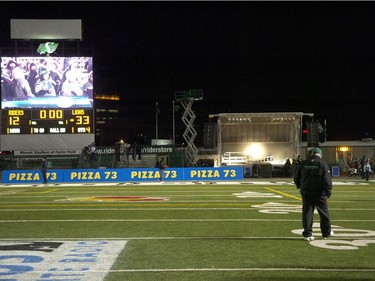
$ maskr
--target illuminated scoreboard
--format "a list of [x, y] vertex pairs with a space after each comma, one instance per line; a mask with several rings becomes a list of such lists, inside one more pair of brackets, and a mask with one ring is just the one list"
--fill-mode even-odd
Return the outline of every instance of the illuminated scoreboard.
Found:
[[1, 132], [3, 135], [32, 134], [93, 134], [93, 109], [82, 109], [77, 108], [73, 109], [10, 109], [2, 110], [2, 127]]
[[[2, 75], [0, 95], [0, 151], [32, 151], [39, 153], [43, 151], [64, 151], [82, 149], [95, 141], [94, 78], [93, 56], [61, 56], [24, 56], [6, 57], [0, 56], [0, 71]], [[41, 74], [46, 78], [49, 73], [49, 78], [45, 82], [46, 87], [36, 87], [37, 83], [28, 83], [24, 78], [26, 74], [25, 70], [30, 66], [30, 72]], [[64, 73], [63, 77], [55, 74]], [[21, 85], [22, 91], [17, 86]]]

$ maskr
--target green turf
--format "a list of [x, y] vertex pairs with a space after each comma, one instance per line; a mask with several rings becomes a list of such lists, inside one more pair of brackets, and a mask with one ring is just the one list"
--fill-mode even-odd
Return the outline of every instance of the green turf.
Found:
[[[253, 180], [250, 184], [193, 184], [169, 185], [165, 183], [160, 185], [72, 186], [51, 185], [46, 187], [0, 187], [0, 240], [5, 241], [21, 241], [93, 239], [124, 240], [129, 241], [106, 277], [106, 281], [183, 280], [223, 280], [227, 281], [262, 280], [375, 280], [375, 183], [340, 179], [335, 179], [334, 191], [329, 203], [332, 220], [336, 234], [329, 242], [338, 247], [354, 244], [363, 244], [354, 250], [331, 249], [320, 246], [322, 241], [317, 227], [314, 234], [317, 239], [311, 243], [303, 240], [301, 234], [301, 200], [298, 192], [288, 179], [281, 185], [274, 179], [268, 184], [261, 183], [271, 180]], [[147, 202], [94, 200], [100, 196], [141, 196], [166, 198], [166, 201]], [[252, 197], [242, 198], [234, 196], [246, 192], [253, 192]], [[317, 214], [315, 222], [319, 221]]]

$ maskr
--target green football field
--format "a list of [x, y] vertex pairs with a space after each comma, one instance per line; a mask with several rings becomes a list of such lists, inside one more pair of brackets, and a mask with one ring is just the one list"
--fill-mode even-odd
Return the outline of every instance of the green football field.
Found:
[[75, 281], [195, 280], [218, 280], [233, 281], [258, 280], [375, 280], [375, 182], [367, 182], [358, 178], [344, 179], [334, 178], [333, 195], [329, 201], [334, 237], [326, 240], [322, 239], [319, 229], [319, 216], [315, 217], [314, 241], [309, 242], [302, 239], [301, 212], [301, 198], [291, 179], [251, 179], [239, 182], [192, 182], [140, 184], [119, 183], [107, 184], [65, 184], [0, 186], [0, 280], [23, 281], [50, 281], [54, 280]]

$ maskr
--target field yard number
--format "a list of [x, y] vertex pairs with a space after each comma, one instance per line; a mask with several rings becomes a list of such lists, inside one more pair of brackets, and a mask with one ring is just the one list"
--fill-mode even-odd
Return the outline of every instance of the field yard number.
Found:
[[[375, 231], [370, 230], [354, 229], [348, 229], [337, 226], [332, 225], [332, 230], [335, 232], [334, 237], [348, 237], [365, 238], [367, 239], [344, 240], [328, 239], [326, 240], [322, 239], [318, 239], [310, 242], [311, 245], [318, 247], [327, 249], [340, 250], [358, 250], [360, 247], [367, 246], [370, 244], [375, 244]], [[313, 223], [313, 232], [320, 233], [320, 228], [319, 223]], [[303, 229], [292, 230], [292, 233], [300, 235], [302, 233]]]
[[337, 250], [358, 250], [359, 248], [360, 247], [367, 246], [370, 244], [375, 244], [375, 239], [372, 239], [368, 240], [354, 240], [350, 241], [342, 240], [315, 240], [310, 242], [311, 245], [322, 248]]
[[282, 214], [297, 213], [301, 213], [301, 205], [292, 205], [281, 203], [270, 202], [259, 205], [252, 205], [252, 208], [258, 208], [260, 213], [277, 214]]

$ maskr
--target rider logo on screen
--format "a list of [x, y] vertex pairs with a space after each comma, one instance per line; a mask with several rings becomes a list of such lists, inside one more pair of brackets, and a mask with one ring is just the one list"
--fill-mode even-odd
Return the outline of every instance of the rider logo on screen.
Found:
[[47, 42], [45, 43], [41, 43], [38, 48], [37, 51], [39, 54], [48, 54], [46, 55], [53, 53], [57, 49], [58, 45], [58, 43], [51, 42]]

